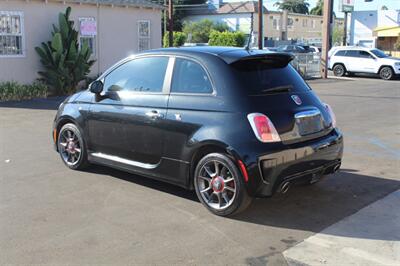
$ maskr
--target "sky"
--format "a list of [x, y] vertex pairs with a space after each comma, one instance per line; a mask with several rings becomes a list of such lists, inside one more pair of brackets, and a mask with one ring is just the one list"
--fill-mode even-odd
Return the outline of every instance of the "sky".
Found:
[[[371, 2], [364, 2], [364, 0], [354, 0], [355, 2], [354, 10], [375, 10], [379, 9], [384, 5], [385, 5], [390, 9], [400, 9], [400, 0], [374, 0]], [[264, 5], [266, 6], [268, 10], [278, 10], [276, 9], [278, 8], [274, 7], [274, 3], [278, 2], [280, 0], [262, 0], [264, 1]], [[333, 0], [334, 2], [334, 10], [337, 16], [339, 17], [343, 17], [345, 15], [341, 12], [339, 12], [339, 1], [341, 0]], [[318, 0], [308, 0], [309, 5], [310, 3], [309, 9], [313, 8], [316, 4]], [[224, 2], [234, 2], [243, 1], [245, 0], [224, 0]]]
[[[385, 5], [390, 9], [400, 9], [400, 0], [374, 0], [371, 2], [366, 2], [363, 0], [354, 0], [354, 10], [358, 11], [359, 10], [375, 10], [379, 9], [384, 5]], [[267, 9], [272, 10], [276, 10], [276, 7], [273, 6], [275, 2], [279, 1], [277, 0], [264, 0], [265, 6], [266, 4]], [[334, 2], [334, 10], [338, 17], [342, 17], [345, 15], [341, 12], [339, 12], [339, 4], [340, 0], [333, 0]], [[310, 3], [309, 9], [313, 8], [316, 4], [318, 0], [308, 0], [309, 5]]]

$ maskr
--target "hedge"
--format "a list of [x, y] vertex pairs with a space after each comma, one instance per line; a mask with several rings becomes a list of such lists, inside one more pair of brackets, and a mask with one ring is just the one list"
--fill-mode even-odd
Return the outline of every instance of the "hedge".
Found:
[[[173, 32], [173, 46], [176, 47], [183, 46], [186, 41], [187, 37], [185, 33], [181, 32]], [[169, 47], [169, 32], [167, 32], [164, 34], [163, 41], [163, 47]]]
[[5, 82], [0, 82], [0, 101], [25, 100], [35, 98], [42, 98], [47, 97], [48, 91], [48, 87], [40, 82], [35, 82], [32, 84], [24, 85], [14, 81], [9, 81]]
[[230, 46], [243, 47], [245, 44], [245, 37], [244, 33], [240, 32], [230, 32], [228, 31], [220, 32], [213, 30], [210, 34], [209, 45], [214, 46]]

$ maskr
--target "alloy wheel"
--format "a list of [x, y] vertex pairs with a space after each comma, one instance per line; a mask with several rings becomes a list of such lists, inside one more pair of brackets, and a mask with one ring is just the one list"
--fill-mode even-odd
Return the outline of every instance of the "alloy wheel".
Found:
[[392, 70], [390, 68], [386, 67], [384, 67], [380, 72], [380, 74], [381, 78], [387, 80], [391, 79], [392, 75]]
[[227, 208], [233, 203], [237, 193], [236, 188], [237, 188], [235, 180], [232, 174], [227, 165], [219, 161], [215, 160], [211, 160], [202, 166], [200, 170], [196, 181], [199, 189], [200, 194], [206, 204], [210, 207], [217, 210], [222, 210]]
[[339, 65], [334, 68], [334, 72], [335, 76], [339, 76], [339, 77], [344, 75], [344, 70], [343, 66]]
[[82, 155], [82, 146], [76, 133], [70, 129], [67, 128], [60, 133], [59, 142], [59, 150], [62, 157], [62, 158], [66, 164], [72, 166], [78, 163]]

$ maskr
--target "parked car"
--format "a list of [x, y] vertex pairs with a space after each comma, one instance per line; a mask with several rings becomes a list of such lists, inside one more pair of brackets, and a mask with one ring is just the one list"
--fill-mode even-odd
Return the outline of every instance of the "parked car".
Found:
[[381, 50], [374, 48], [352, 47], [334, 47], [328, 52], [329, 67], [333, 72], [335, 76], [343, 76], [347, 73], [349, 75], [356, 73], [360, 73], [379, 74], [380, 77], [385, 80], [389, 80], [400, 74], [400, 59], [391, 57], [387, 55]]
[[296, 53], [307, 53], [307, 50], [302, 47], [303, 46], [295, 45], [280, 45], [282, 46], [278, 46], [276, 50], [278, 52]]
[[203, 47], [169, 48], [150, 51], [126, 58], [112, 67], [91, 84], [89, 89], [72, 95], [60, 106], [54, 121], [53, 135], [55, 146], [66, 166], [72, 169], [82, 169], [90, 163], [104, 165], [178, 185], [188, 189], [194, 189], [201, 203], [214, 214], [225, 216], [244, 210], [250, 203], [252, 198], [270, 196], [277, 192], [286, 192], [291, 185], [301, 182], [312, 183], [338, 170], [341, 164], [343, 140], [331, 108], [320, 100], [289, 63], [294, 58], [290, 54], [222, 47]]

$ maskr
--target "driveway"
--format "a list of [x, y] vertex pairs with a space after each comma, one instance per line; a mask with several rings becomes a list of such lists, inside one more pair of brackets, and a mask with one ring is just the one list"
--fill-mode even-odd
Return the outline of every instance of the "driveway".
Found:
[[[85, 172], [67, 170], [52, 147], [51, 128], [59, 99], [43, 100], [15, 103], [0, 103], [0, 264], [139, 264], [143, 263], [160, 264], [226, 264], [283, 265], [287, 264], [282, 252], [349, 216], [400, 188], [400, 81], [383, 81], [375, 79], [356, 78], [352, 80], [316, 80], [308, 82], [323, 100], [330, 104], [336, 112], [338, 123], [345, 135], [345, 152], [341, 171], [312, 186], [292, 188], [287, 194], [265, 199], [256, 199], [249, 210], [233, 218], [220, 218], [209, 213], [196, 199], [195, 193], [170, 185], [103, 167], [96, 166]], [[369, 234], [357, 234], [352, 237], [362, 240], [393, 240], [393, 236]]]

